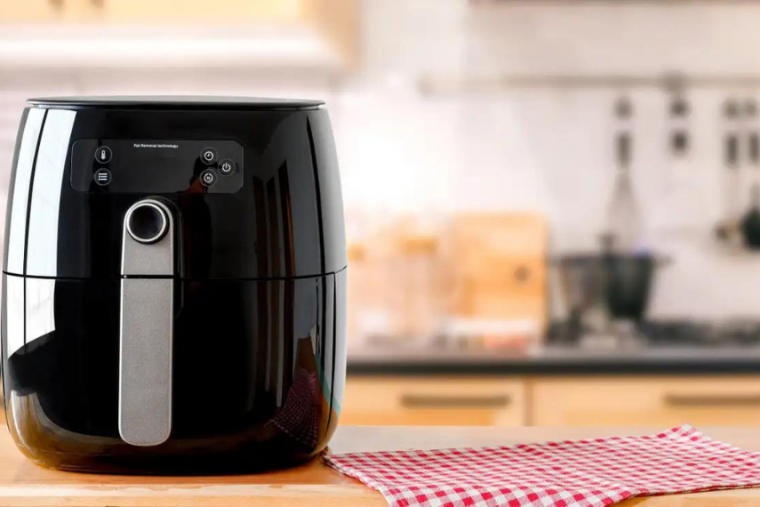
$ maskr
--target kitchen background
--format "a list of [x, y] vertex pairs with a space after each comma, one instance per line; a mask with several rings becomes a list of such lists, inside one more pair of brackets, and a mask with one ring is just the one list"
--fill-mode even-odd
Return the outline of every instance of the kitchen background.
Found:
[[341, 163], [350, 257], [349, 366], [342, 421], [355, 424], [502, 424], [509, 425], [760, 424], [760, 34], [760, 1], [279, 0], [162, 0], [0, 0], [0, 190], [5, 198], [18, 120], [26, 97], [75, 94], [216, 94], [322, 98], [329, 104]]

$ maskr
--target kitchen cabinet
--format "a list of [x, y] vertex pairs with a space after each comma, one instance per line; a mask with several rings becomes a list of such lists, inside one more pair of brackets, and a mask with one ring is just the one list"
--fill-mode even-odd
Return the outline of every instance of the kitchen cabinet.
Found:
[[103, 10], [106, 0], [0, 0], [0, 23], [35, 24], [60, 23], [79, 24], [98, 21], [102, 19]]
[[606, 377], [537, 379], [530, 384], [532, 413], [529, 418], [530, 424], [545, 426], [620, 426], [624, 425], [675, 426], [686, 423], [698, 426], [718, 425], [747, 426], [760, 426], [760, 376], [717, 377]]
[[195, 22], [199, 24], [243, 24], [252, 22], [286, 24], [299, 22], [315, 14], [317, 1], [295, 0], [273, 0], [249, 2], [242, 0], [216, 0], [212, 3], [205, 0], [163, 0], [159, 2], [138, 0], [0, 0], [0, 22], [86, 21], [87, 19], [117, 23], [149, 23], [176, 24], [188, 22]]
[[760, 426], [760, 375], [732, 375], [728, 376], [581, 376], [469, 377], [430, 377], [348, 376], [340, 424], [381, 425], [445, 425], [628, 426], [633, 425], [668, 427], [689, 423], [698, 426], [724, 425], [739, 426]]
[[322, 69], [326, 72], [339, 72], [353, 63], [356, 51], [356, 21], [355, 0], [266, 0], [251, 2], [243, 0], [168, 0], [157, 2], [144, 0], [0, 0], [0, 39], [4, 43], [0, 56], [0, 67], [79, 68], [127, 66], [163, 67], [167, 65], [202, 68], [228, 66], [232, 68], [273, 67], [284, 69]]
[[55, 21], [61, 19], [65, 13], [64, 8], [63, 0], [0, 0], [0, 22], [36, 22]]
[[173, 24], [185, 23], [238, 25], [252, 22], [285, 24], [298, 22], [309, 15], [309, 4], [301, 0], [271, 0], [265, 1], [217, 0], [210, 2], [206, 0], [163, 0], [159, 2], [143, 0], [102, 0], [102, 10], [104, 18], [110, 22], [121, 23], [150, 23]]
[[496, 378], [432, 378], [400, 377], [388, 378], [350, 377], [346, 386], [340, 420], [341, 425], [481, 425], [522, 426], [526, 420], [525, 385], [519, 380]]

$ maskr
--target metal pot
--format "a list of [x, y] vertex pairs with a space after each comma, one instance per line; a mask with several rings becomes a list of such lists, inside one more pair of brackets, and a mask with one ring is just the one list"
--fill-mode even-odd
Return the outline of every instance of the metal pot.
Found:
[[606, 275], [606, 300], [611, 319], [623, 319], [637, 321], [641, 321], [645, 314], [658, 261], [652, 254], [608, 254], [603, 257]]
[[650, 253], [621, 254], [617, 253], [602, 253], [598, 254], [580, 254], [561, 256], [556, 262], [559, 268], [560, 282], [570, 314], [570, 321], [582, 322], [584, 312], [600, 305], [605, 305], [612, 319], [642, 320], [645, 315], [654, 278], [657, 267], [665, 265], [671, 261], [667, 258], [659, 257]]

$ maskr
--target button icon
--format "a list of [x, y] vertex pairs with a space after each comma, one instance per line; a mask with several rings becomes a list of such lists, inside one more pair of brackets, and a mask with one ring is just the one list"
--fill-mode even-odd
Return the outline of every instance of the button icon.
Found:
[[108, 169], [102, 168], [96, 171], [93, 176], [95, 183], [101, 186], [107, 186], [111, 181], [112, 177], [111, 173]]
[[220, 162], [219, 167], [219, 171], [224, 175], [228, 175], [234, 172], [235, 168], [235, 163], [230, 160], [224, 160]]
[[216, 183], [217, 179], [217, 175], [214, 171], [210, 169], [206, 169], [206, 170], [202, 172], [200, 176], [200, 180], [203, 185], [208, 187]]
[[201, 159], [205, 164], [210, 164], [216, 161], [217, 155], [216, 151], [212, 148], [204, 148], [201, 153]]
[[97, 148], [95, 152], [94, 157], [97, 162], [101, 164], [106, 164], [110, 162], [112, 158], [112, 150], [107, 146], [102, 146]]

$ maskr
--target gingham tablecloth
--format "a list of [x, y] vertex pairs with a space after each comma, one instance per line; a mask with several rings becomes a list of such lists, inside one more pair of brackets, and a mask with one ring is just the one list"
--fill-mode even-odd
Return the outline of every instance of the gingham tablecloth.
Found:
[[358, 479], [381, 493], [391, 506], [456, 507], [464, 506], [489, 507], [607, 506], [634, 496], [689, 492], [748, 487], [760, 484], [760, 453], [743, 450], [710, 438], [687, 425], [654, 435], [619, 437], [495, 447], [360, 453], [325, 456], [326, 463], [338, 471]]

